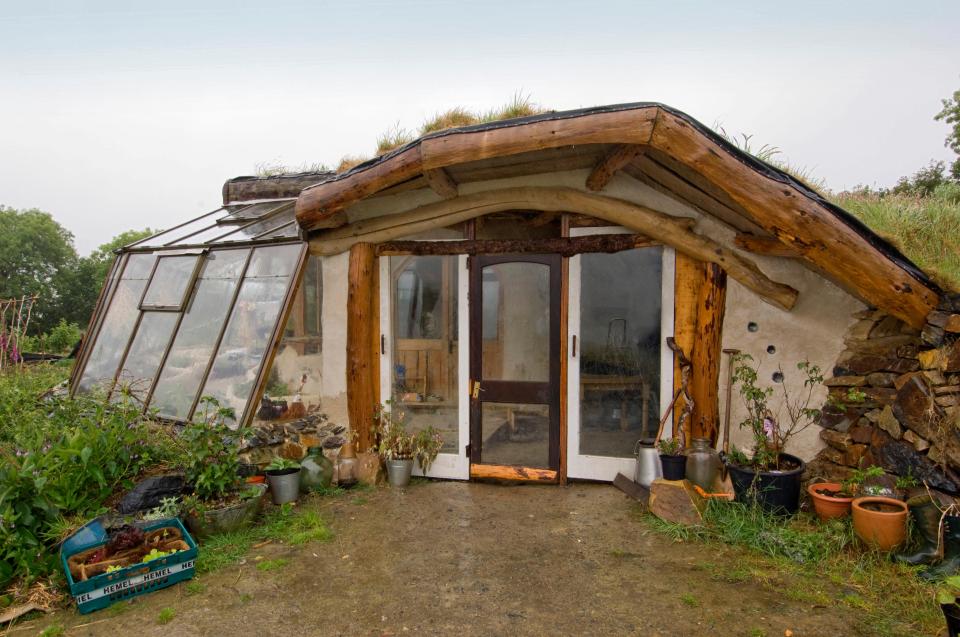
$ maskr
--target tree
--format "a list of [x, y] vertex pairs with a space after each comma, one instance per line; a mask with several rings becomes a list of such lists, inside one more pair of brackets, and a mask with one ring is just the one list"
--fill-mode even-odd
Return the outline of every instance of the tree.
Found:
[[88, 257], [78, 257], [73, 242], [73, 235], [53, 219], [50, 214], [37, 209], [21, 210], [0, 206], [0, 299], [35, 295], [39, 297], [32, 313], [30, 332], [35, 335], [50, 331], [63, 321], [85, 327], [93, 311], [100, 289], [115, 258], [114, 250], [152, 234], [150, 229], [123, 232], [101, 246]]
[[948, 135], [945, 141], [945, 146], [949, 148], [959, 156], [954, 160], [951, 166], [951, 174], [954, 180], [960, 180], [960, 90], [956, 90], [950, 98], [942, 100], [942, 109], [935, 117], [935, 121], [943, 121], [951, 126], [951, 131]]
[[31, 317], [32, 331], [40, 332], [52, 328], [59, 320], [54, 310], [57, 304], [57, 292], [53, 283], [59, 273], [73, 266], [77, 258], [73, 243], [73, 235], [54, 220], [50, 214], [37, 209], [19, 210], [0, 206], [0, 299], [35, 295], [39, 297]]

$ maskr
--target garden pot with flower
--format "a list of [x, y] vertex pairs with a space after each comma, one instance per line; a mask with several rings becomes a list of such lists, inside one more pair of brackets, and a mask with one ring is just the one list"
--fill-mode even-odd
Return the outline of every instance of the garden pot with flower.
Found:
[[271, 497], [274, 504], [279, 505], [290, 502], [294, 502], [298, 499], [300, 491], [301, 467], [299, 463], [285, 458], [277, 457], [268, 465], [265, 471], [266, 477], [270, 487]]
[[386, 409], [378, 406], [374, 428], [374, 436], [377, 452], [386, 465], [388, 481], [391, 486], [404, 487], [409, 485], [415, 460], [418, 461], [424, 474], [428, 472], [430, 466], [436, 458], [443, 444], [442, 436], [436, 430], [429, 426], [413, 434], [407, 432], [403, 420], [403, 414], [395, 415], [388, 400]]

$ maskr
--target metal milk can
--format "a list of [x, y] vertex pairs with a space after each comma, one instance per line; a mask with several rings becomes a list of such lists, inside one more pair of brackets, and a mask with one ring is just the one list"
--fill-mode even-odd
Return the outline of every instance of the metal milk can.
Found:
[[662, 471], [659, 454], [654, 444], [653, 439], [641, 439], [635, 444], [634, 453], [636, 457], [636, 465], [634, 481], [639, 484], [645, 487], [649, 487], [653, 480], [662, 477]]

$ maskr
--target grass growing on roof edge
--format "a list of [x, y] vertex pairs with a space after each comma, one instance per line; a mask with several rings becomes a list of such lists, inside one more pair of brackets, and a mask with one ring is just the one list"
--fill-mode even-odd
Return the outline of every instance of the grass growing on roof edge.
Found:
[[943, 626], [943, 616], [934, 599], [935, 587], [917, 578], [917, 568], [894, 563], [887, 554], [865, 551], [857, 546], [849, 518], [822, 524], [805, 512], [789, 518], [779, 518], [742, 504], [711, 501], [705, 513], [703, 526], [689, 527], [665, 522], [637, 507], [634, 515], [654, 532], [667, 535], [677, 542], [700, 542], [715, 550], [717, 559], [701, 563], [698, 567], [714, 580], [733, 584], [752, 580], [793, 600], [815, 607], [839, 606], [856, 612], [858, 627], [865, 634], [894, 637], [936, 634]]

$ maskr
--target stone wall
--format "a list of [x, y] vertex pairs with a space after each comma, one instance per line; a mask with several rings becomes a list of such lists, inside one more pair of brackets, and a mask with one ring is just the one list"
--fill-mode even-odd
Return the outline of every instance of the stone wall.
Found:
[[330, 423], [325, 413], [309, 414], [301, 419], [282, 422], [259, 422], [253, 426], [253, 435], [247, 440], [241, 451], [241, 461], [248, 464], [257, 465], [262, 469], [277, 456], [299, 461], [306, 455], [308, 448], [318, 446], [324, 448], [324, 455], [335, 462], [340, 447], [347, 442], [347, 428], [343, 425]]
[[832, 399], [825, 407], [820, 436], [827, 445], [808, 466], [806, 478], [843, 479], [856, 467], [879, 466], [893, 476], [911, 476], [933, 488], [954, 495], [960, 495], [960, 330], [960, 295], [948, 295], [919, 331], [878, 310], [865, 310], [854, 315], [858, 320], [847, 332], [844, 350], [838, 358], [831, 377], [825, 381]]

